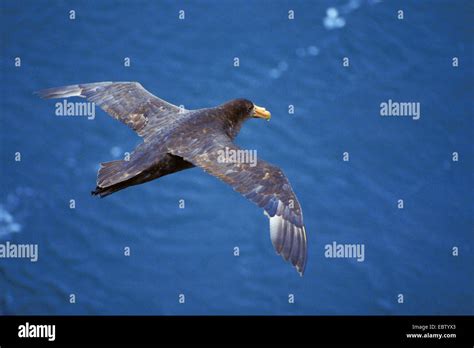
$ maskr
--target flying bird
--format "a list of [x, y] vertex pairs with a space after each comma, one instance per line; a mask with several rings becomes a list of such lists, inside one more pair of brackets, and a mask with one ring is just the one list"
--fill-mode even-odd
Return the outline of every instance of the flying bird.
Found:
[[280, 168], [259, 159], [256, 164], [222, 161], [218, 156], [225, 150], [240, 150], [233, 142], [245, 121], [251, 118], [270, 119], [271, 115], [265, 108], [260, 107], [245, 99], [236, 99], [215, 107], [195, 110], [187, 110], [169, 103], [153, 95], [136, 82], [100, 82], [52, 88], [36, 92], [41, 98], [55, 98], [82, 97], [99, 106], [110, 115], [128, 126], [144, 139], [135, 149], [128, 160], [118, 160], [102, 163], [98, 172], [96, 189], [91, 194], [103, 197], [128, 187], [140, 184], [196, 166], [221, 180], [263, 209], [270, 221], [270, 237], [276, 252], [295, 266], [300, 275], [304, 274], [307, 258], [307, 240], [301, 207], [287, 178]]

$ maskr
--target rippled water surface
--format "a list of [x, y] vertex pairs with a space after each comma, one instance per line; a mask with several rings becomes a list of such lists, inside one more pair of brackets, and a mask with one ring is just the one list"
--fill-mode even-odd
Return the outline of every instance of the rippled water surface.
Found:
[[[54, 2], [1, 0], [1, 140], [0, 243], [38, 243], [40, 260], [0, 259], [0, 314], [474, 314], [473, 233], [473, 35], [474, 9], [472, 1], [261, 1], [125, 2], [98, 1]], [[268, 222], [262, 212], [218, 180], [195, 168], [100, 199], [91, 196], [99, 163], [119, 158], [141, 141], [133, 132], [98, 109], [96, 119], [55, 117], [53, 101], [41, 100], [32, 94], [37, 89], [95, 81], [138, 81], [159, 97], [189, 109], [213, 106], [237, 97], [246, 97], [272, 111], [272, 122], [252, 120], [245, 125], [237, 141], [240, 146], [258, 151], [258, 156], [284, 169], [303, 208], [309, 243], [309, 260], [304, 278], [274, 253], [269, 237]], [[420, 102], [421, 119], [380, 117], [380, 103], [390, 100]], [[365, 261], [325, 258], [325, 245], [333, 242], [365, 244]], [[186, 304], [178, 304], [178, 294], [186, 294]], [[21, 67], [14, 67], [14, 57], [21, 57]], [[76, 294], [76, 304], [69, 304], [69, 294]], [[132, 248], [130, 257], [123, 256], [125, 246]], [[452, 162], [452, 152], [458, 152], [460, 161]], [[397, 10], [404, 10], [404, 20], [397, 19]], [[124, 57], [131, 58], [131, 67], [124, 67]], [[397, 200], [404, 199], [404, 209], [397, 209]], [[288, 304], [288, 294], [295, 295], [295, 304]], [[69, 20], [69, 10], [75, 10], [76, 20]], [[288, 20], [288, 10], [294, 10], [295, 20]], [[459, 67], [452, 67], [453, 57], [459, 57]], [[181, 9], [185, 10], [185, 21], [177, 18]], [[235, 246], [240, 247], [240, 257], [232, 255]], [[453, 247], [459, 247], [459, 257], [452, 256]], [[185, 199], [185, 210], [177, 206], [180, 199]], [[349, 58], [349, 67], [342, 66], [344, 56]], [[294, 105], [295, 113], [289, 116], [288, 105]], [[14, 161], [16, 151], [21, 153], [21, 162]], [[342, 161], [344, 151], [349, 153], [349, 162]], [[76, 209], [69, 209], [70, 200], [75, 199]], [[240, 67], [233, 66], [235, 56], [240, 59]], [[396, 302], [401, 293], [405, 303]]]

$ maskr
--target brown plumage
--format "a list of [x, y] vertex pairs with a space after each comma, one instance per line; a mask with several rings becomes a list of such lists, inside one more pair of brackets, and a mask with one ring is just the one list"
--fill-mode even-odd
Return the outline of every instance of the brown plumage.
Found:
[[151, 94], [137, 82], [100, 82], [47, 89], [37, 93], [44, 98], [64, 98], [76, 96], [85, 98], [99, 106], [106, 112], [132, 129], [145, 140], [133, 152], [128, 161], [122, 160], [102, 163], [98, 173], [97, 186], [93, 194], [103, 197], [130, 186], [141, 184], [182, 170], [197, 166], [228, 184], [235, 190], [262, 208], [270, 220], [270, 234], [275, 250], [295, 266], [300, 275], [304, 273], [307, 257], [307, 241], [301, 208], [288, 180], [280, 169], [262, 160], [258, 160], [254, 166], [248, 163], [226, 162], [219, 160], [219, 153], [224, 150], [240, 150], [233, 142], [245, 120], [254, 117], [269, 119], [270, 113], [245, 99], [237, 99], [213, 108], [194, 110], [185, 110], [169, 103]]

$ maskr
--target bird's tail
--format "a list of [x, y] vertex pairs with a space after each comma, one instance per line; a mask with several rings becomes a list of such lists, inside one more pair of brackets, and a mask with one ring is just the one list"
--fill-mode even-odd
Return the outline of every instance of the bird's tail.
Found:
[[97, 186], [101, 187], [105, 187], [113, 185], [123, 180], [127, 173], [127, 165], [129, 162], [122, 160], [114, 160], [116, 161], [105, 162], [100, 164], [100, 168], [98, 172], [97, 182]]
[[123, 182], [107, 187], [101, 187], [97, 186], [95, 190], [90, 192], [92, 195], [101, 197], [102, 198], [120, 190], [121, 190], [130, 186], [127, 182]]
[[101, 163], [98, 173], [96, 190], [91, 192], [93, 195], [97, 195], [101, 197], [104, 197], [122, 189], [126, 187], [130, 186], [129, 180], [126, 179], [127, 175], [127, 166], [128, 162], [123, 160], [118, 160], [114, 161]]

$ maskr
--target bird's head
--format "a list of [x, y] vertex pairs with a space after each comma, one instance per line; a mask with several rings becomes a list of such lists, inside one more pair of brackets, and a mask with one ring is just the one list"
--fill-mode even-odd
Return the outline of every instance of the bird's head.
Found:
[[269, 121], [271, 117], [271, 113], [264, 108], [256, 105], [252, 102], [246, 99], [236, 99], [231, 101], [224, 104], [224, 107], [230, 116], [231, 114], [234, 118], [236, 115], [238, 119], [244, 120], [251, 117], [256, 118], [261, 118]]

